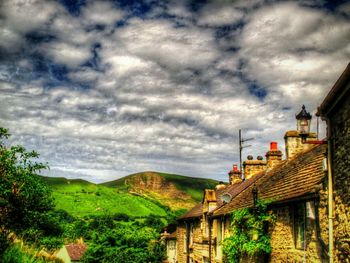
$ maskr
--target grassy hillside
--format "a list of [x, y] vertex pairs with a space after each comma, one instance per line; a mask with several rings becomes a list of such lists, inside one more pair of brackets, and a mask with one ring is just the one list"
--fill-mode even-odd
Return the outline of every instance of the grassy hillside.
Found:
[[43, 177], [43, 180], [52, 188], [54, 197], [56, 201], [56, 208], [65, 210], [75, 216], [96, 215], [107, 214], [124, 213], [130, 216], [146, 216], [152, 214], [163, 216], [167, 215], [165, 209], [148, 199], [130, 194], [125, 192], [121, 192], [115, 189], [101, 185], [97, 185], [80, 179], [73, 179], [59, 178]]
[[196, 202], [202, 201], [203, 190], [207, 188], [212, 189], [218, 184], [218, 181], [210, 179], [197, 178], [184, 176], [175, 174], [171, 174], [154, 172], [144, 172], [140, 173], [132, 174], [114, 181], [103, 183], [102, 185], [125, 191], [134, 192], [154, 199], [175, 209], [184, 208], [190, 209]]

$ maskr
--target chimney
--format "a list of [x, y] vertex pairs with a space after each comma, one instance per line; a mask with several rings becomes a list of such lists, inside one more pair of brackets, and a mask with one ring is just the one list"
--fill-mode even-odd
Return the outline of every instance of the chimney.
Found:
[[217, 207], [217, 203], [216, 194], [215, 190], [209, 189], [205, 189], [204, 194], [203, 203], [203, 210], [202, 208], [203, 213], [207, 212], [211, 212]]
[[[286, 159], [289, 160], [293, 158], [296, 155], [311, 148], [313, 144], [304, 144], [302, 143], [302, 139], [300, 135], [300, 132], [295, 130], [291, 130], [286, 132], [284, 137], [285, 141]], [[311, 140], [315, 140], [317, 136], [316, 137], [316, 133], [309, 133], [307, 137], [306, 136], [306, 141]]]
[[222, 181], [221, 181], [215, 186], [215, 190], [221, 190], [227, 187], [226, 186]]
[[243, 162], [244, 173], [244, 177], [246, 180], [251, 178], [255, 175], [265, 170], [268, 162], [264, 161], [262, 156], [258, 156], [256, 160], [253, 160], [253, 156], [249, 155], [247, 158], [247, 160]]
[[266, 153], [267, 169], [269, 169], [280, 163], [281, 160], [282, 162], [282, 153], [279, 149], [278, 151], [278, 143], [276, 142], [271, 142], [270, 145], [270, 150]]
[[238, 168], [237, 165], [233, 165], [233, 166], [232, 170], [228, 173], [229, 177], [229, 181], [231, 185], [242, 182], [241, 175], [241, 173]]

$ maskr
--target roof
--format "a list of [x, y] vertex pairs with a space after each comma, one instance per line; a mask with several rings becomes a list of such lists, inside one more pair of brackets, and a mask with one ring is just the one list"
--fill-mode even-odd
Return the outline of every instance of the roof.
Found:
[[175, 231], [171, 233], [165, 238], [168, 239], [177, 239], [176, 232], [177, 231]]
[[325, 116], [329, 115], [328, 114], [334, 107], [344, 96], [350, 89], [350, 63], [349, 63], [344, 71], [327, 95], [318, 109], [317, 115]]
[[317, 145], [309, 150], [298, 155], [290, 161], [284, 161], [280, 164], [269, 171], [263, 172], [246, 181], [234, 190], [232, 201], [215, 210], [214, 212], [214, 216], [219, 216], [227, 214], [238, 208], [249, 207], [253, 205], [252, 189], [254, 184], [257, 186], [259, 199], [271, 199], [275, 203], [291, 200], [314, 192], [317, 187], [322, 181], [325, 175], [322, 166], [322, 161], [325, 156], [326, 149], [326, 145]]
[[84, 244], [69, 244], [65, 246], [69, 255], [71, 259], [71, 260], [75, 261], [79, 261], [86, 251], [87, 250], [87, 246]]
[[[197, 218], [202, 216], [203, 207], [203, 203], [199, 203], [196, 205], [190, 210], [179, 218], [179, 220], [183, 220]], [[230, 193], [232, 197], [231, 191], [232, 192], [233, 192], [235, 188], [239, 186], [242, 183], [237, 183], [235, 184], [229, 185], [225, 188], [221, 189], [217, 189], [215, 192], [216, 197], [218, 197], [220, 198], [216, 198], [217, 206], [219, 207], [223, 205], [223, 203], [220, 197], [223, 194], [228, 193]]]
[[202, 215], [202, 211], [203, 207], [202, 203], [199, 203], [196, 205], [190, 210], [179, 218], [180, 220], [183, 219], [188, 219], [200, 217]]

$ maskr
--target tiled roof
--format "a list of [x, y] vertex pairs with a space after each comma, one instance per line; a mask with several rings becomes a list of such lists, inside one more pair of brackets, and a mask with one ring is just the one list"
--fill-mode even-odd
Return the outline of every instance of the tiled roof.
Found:
[[202, 203], [198, 203], [198, 204], [194, 206], [191, 210], [186, 213], [179, 218], [180, 220], [183, 219], [187, 219], [199, 217], [202, 215], [202, 210], [203, 208]]
[[[188, 219], [200, 217], [202, 216], [203, 205], [202, 203], [198, 203], [197, 205], [192, 208], [192, 209], [180, 217], [179, 219]], [[222, 194], [226, 193], [230, 193], [237, 187], [242, 183], [237, 183], [235, 184], [229, 185], [225, 188], [216, 190], [215, 192], [217, 205], [218, 207], [222, 206], [223, 203], [220, 197]]]
[[167, 236], [167, 239], [176, 239], [177, 238], [176, 233], [176, 231], [175, 231], [171, 233]]
[[75, 261], [79, 261], [86, 251], [87, 250], [87, 246], [84, 244], [69, 244], [65, 246], [69, 255], [71, 259], [71, 260]]
[[326, 149], [326, 145], [319, 145], [312, 148], [308, 151], [298, 155], [290, 161], [284, 161], [270, 171], [263, 172], [244, 182], [238, 187], [234, 189], [231, 194], [233, 198], [231, 202], [224, 205], [214, 211], [214, 216], [218, 216], [227, 214], [238, 208], [249, 207], [253, 205], [252, 189], [254, 184], [258, 187], [258, 198], [263, 199], [270, 199], [274, 202], [286, 201], [306, 195], [306, 194], [314, 192], [316, 187], [320, 184], [325, 175], [322, 166], [322, 162]]

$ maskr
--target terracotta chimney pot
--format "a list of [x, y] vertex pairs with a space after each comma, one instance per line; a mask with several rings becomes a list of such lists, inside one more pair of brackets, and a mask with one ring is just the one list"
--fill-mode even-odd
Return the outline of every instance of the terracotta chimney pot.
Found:
[[273, 151], [278, 150], [278, 143], [276, 142], [271, 142], [270, 145], [270, 150]]

